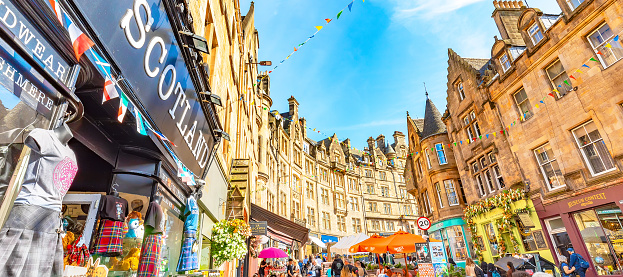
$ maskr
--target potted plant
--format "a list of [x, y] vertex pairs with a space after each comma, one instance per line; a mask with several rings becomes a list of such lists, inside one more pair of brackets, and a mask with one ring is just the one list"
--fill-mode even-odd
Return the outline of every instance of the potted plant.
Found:
[[230, 220], [223, 220], [215, 224], [212, 230], [211, 252], [214, 260], [214, 265], [218, 267], [219, 266], [226, 261], [243, 258], [247, 251], [246, 240], [251, 234], [251, 228], [247, 223], [239, 219], [232, 219]]

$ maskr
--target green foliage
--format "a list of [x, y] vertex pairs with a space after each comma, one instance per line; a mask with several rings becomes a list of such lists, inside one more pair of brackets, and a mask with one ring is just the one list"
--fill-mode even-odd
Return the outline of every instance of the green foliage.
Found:
[[401, 268], [404, 266], [400, 263], [396, 263], [398, 264], [394, 265], [394, 268]]
[[466, 275], [465, 269], [458, 266], [450, 265], [449, 264], [448, 271], [448, 276], [451, 277], [465, 277]]
[[212, 235], [211, 250], [216, 268], [226, 261], [243, 258], [247, 252], [246, 239], [251, 233], [250, 226], [245, 222], [239, 219], [235, 219], [231, 220], [223, 220], [215, 224], [212, 230]]

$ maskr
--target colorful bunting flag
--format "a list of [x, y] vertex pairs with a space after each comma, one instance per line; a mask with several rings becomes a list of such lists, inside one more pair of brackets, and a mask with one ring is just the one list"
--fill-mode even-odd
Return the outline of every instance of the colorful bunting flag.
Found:
[[595, 58], [590, 58], [590, 61], [598, 62], [597, 61]]
[[117, 118], [120, 123], [124, 121], [123, 120], [127, 111], [128, 105], [130, 103], [122, 91], [119, 95], [120, 101]]
[[353, 2], [352, 0], [352, 2], [348, 4], [348, 6], [349, 12], [352, 12], [352, 8], [354, 0]]
[[324, 27], [322, 26], [315, 26], [315, 28], [319, 31]]
[[613, 40], [616, 41], [620, 40], [619, 39], [619, 35], [618, 35], [616, 36], [615, 36]]
[[590, 67], [588, 65], [584, 64], [583, 63], [582, 67], [586, 67], [590, 69]]
[[145, 126], [144, 120], [137, 108], [134, 108], [132, 109], [136, 120], [136, 128], [138, 133], [142, 135], [147, 135], [147, 132]]
[[[578, 80], [572, 75], [569, 76], [569, 77], [575, 80]], [[568, 85], [570, 86], [570, 83], [569, 85], [568, 80], [563, 81]]]
[[584, 73], [579, 69], [577, 69], [576, 72], [578, 72], [582, 74]]
[[552, 93], [547, 94], [555, 99], [555, 95]]
[[[294, 52], [298, 51], [297, 50], [296, 46], [295, 48], [294, 46]], [[288, 55], [288, 57], [289, 57], [289, 56]]]
[[112, 81], [108, 76], [106, 76], [104, 86], [102, 103], [103, 103], [109, 100], [119, 97], [119, 95], [116, 88], [116, 83], [113, 79]]
[[55, 13], [56, 17], [63, 27], [66, 27], [62, 24], [64, 24], [63, 15], [63, 13], [59, 4], [56, 0], [49, 0], [50, 3], [52, 8]]
[[328, 18], [324, 20], [327, 22], [328, 23], [332, 22], [331, 21], [331, 19]]
[[610, 48], [612, 48], [612, 45], [609, 43], [608, 42], [605, 46], [605, 47]]
[[337, 18], [338, 20], [343, 12], [343, 10], [342, 10], [337, 14]]
[[598, 51], [597, 54], [602, 55], [604, 54], [600, 51]]
[[79, 61], [83, 53], [93, 46], [94, 46], [94, 42], [90, 39], [81, 31], [77, 25], [73, 23], [69, 17], [65, 14], [63, 14], [65, 20], [64, 25], [67, 29], [69, 33], [73, 48], [76, 59]]

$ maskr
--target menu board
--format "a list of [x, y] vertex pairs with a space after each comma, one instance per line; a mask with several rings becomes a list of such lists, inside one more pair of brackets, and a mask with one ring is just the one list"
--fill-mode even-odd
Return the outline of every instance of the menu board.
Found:
[[548, 247], [544, 237], [542, 231], [538, 230], [540, 231], [535, 231], [532, 233], [533, 237], [538, 249], [548, 249]]

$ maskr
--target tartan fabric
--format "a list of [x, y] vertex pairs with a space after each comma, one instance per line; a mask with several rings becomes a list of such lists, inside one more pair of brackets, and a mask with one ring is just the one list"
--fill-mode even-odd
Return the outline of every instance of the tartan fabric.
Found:
[[178, 262], [177, 269], [178, 272], [199, 269], [198, 261], [197, 252], [193, 252], [192, 247], [196, 240], [195, 236], [196, 232], [194, 231], [187, 231], [183, 243], [180, 257]]
[[60, 227], [60, 212], [55, 210], [33, 205], [15, 204], [4, 226], [0, 231], [0, 277], [62, 277], [63, 263], [63, 248], [61, 235], [58, 231]]
[[141, 252], [137, 274], [137, 277], [155, 277], [159, 275], [160, 259], [161, 250], [163, 242], [162, 235], [160, 234], [151, 234], [146, 237], [143, 242]]
[[124, 221], [116, 221], [105, 219], [103, 219], [100, 225], [100, 229], [94, 246], [94, 254], [105, 254], [118, 253], [120, 256], [122, 252], [123, 230]]

